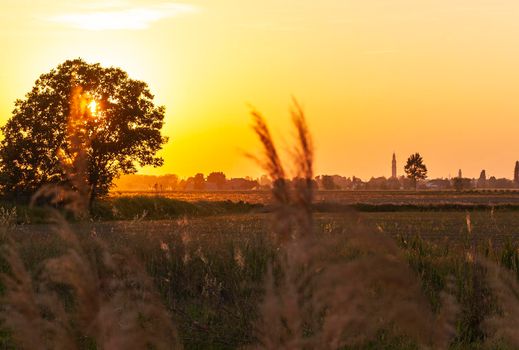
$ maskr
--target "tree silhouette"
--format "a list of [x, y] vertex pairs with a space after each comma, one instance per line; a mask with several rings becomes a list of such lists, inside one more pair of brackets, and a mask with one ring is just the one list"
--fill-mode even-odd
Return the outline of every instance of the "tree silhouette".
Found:
[[336, 189], [336, 186], [333, 177], [329, 175], [323, 175], [321, 179], [323, 189], [328, 190], [332, 190]]
[[201, 173], [197, 173], [194, 177], [194, 189], [197, 190], [204, 190], [205, 188], [205, 179], [203, 174]]
[[414, 184], [416, 191], [417, 187], [417, 181], [425, 179], [427, 176], [427, 168], [423, 161], [423, 160], [419, 153], [416, 153], [411, 155], [408, 159], [406, 164], [404, 170], [408, 178], [412, 180]]
[[216, 188], [220, 190], [224, 188], [226, 181], [226, 175], [222, 172], [213, 172], [208, 175], [207, 180], [208, 183], [213, 183], [216, 187]]
[[[164, 159], [154, 156], [167, 140], [161, 133], [166, 108], [154, 106], [153, 97], [146, 83], [128, 78], [127, 73], [118, 68], [104, 68], [97, 64], [89, 64], [80, 59], [66, 61], [48, 73], [41, 75], [25, 99], [16, 101], [12, 117], [2, 129], [4, 138], [0, 144], [0, 182], [4, 194], [27, 198], [45, 184], [63, 184], [71, 183], [63, 159], [72, 159], [77, 156], [77, 145], [73, 145], [75, 138], [70, 136], [72, 125], [76, 127], [88, 141], [82, 143], [86, 167], [86, 181], [89, 187], [90, 205], [96, 196], [107, 193], [114, 179], [121, 174], [135, 173], [137, 165], [161, 166]], [[86, 108], [89, 118], [83, 117], [73, 125], [69, 122], [74, 114], [74, 93], [80, 90], [82, 114], [86, 113], [84, 103], [89, 103]]]

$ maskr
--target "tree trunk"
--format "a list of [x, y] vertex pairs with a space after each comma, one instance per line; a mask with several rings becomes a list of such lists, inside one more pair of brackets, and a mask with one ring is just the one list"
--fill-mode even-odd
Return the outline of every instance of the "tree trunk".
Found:
[[88, 206], [88, 211], [90, 215], [92, 215], [93, 209], [93, 205], [96, 197], [97, 191], [97, 180], [94, 180], [94, 183], [92, 183], [89, 195]]

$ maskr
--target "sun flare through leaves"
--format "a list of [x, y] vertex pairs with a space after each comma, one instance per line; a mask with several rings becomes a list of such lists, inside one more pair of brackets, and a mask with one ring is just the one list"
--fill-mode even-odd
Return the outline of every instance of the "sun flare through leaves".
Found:
[[90, 113], [92, 116], [96, 116], [97, 114], [98, 105], [96, 101], [94, 100], [93, 100], [88, 103], [88, 109]]

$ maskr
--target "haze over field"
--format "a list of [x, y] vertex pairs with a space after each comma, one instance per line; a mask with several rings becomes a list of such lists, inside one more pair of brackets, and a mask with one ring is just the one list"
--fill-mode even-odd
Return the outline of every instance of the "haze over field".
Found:
[[517, 143], [519, 104], [517, 93], [519, 79], [517, 38], [519, 34], [519, 2], [508, 0], [415, 1], [411, 0], [381, 1], [327, 0], [319, 2], [303, 0], [278, 1], [196, 0], [186, 2], [123, 0], [89, 2], [57, 0], [46, 1], [2, 0], [0, 19], [0, 45], [4, 53], [0, 61], [0, 121], [3, 125], [10, 116], [14, 101], [30, 90], [38, 76], [69, 58], [81, 57], [90, 62], [120, 67], [134, 77], [148, 83], [158, 103], [167, 107], [165, 134], [171, 137], [161, 154], [165, 159], [165, 166], [155, 169], [143, 169], [142, 173], [155, 174], [175, 173], [185, 177], [198, 172], [223, 171], [231, 176], [259, 175], [258, 167], [243, 156], [243, 151], [258, 148], [251, 129], [247, 103], [253, 104], [266, 115], [278, 136], [289, 134], [287, 107], [293, 94], [303, 103], [316, 144], [316, 173], [337, 173], [362, 177], [389, 175], [390, 154], [397, 153], [401, 174], [405, 157], [418, 150], [427, 162], [430, 177], [454, 176], [461, 167], [466, 177], [478, 177], [481, 168], [498, 177], [511, 177], [515, 160], [519, 159]]

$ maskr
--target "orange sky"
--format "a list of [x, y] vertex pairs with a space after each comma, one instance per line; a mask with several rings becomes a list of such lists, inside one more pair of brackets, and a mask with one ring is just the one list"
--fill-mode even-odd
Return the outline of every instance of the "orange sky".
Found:
[[142, 169], [143, 174], [175, 173], [186, 177], [197, 172], [223, 171], [232, 176], [259, 175], [262, 171], [242, 154], [260, 149], [251, 130], [247, 104], [255, 105], [269, 120], [281, 146], [289, 146], [292, 137], [288, 112], [291, 96], [296, 96], [304, 107], [314, 136], [317, 154], [317, 173], [335, 173], [363, 177], [390, 175], [391, 153], [396, 152], [401, 174], [405, 157], [416, 150], [422, 154], [432, 177], [455, 175], [461, 167], [465, 176], [477, 177], [483, 167], [489, 175], [512, 177], [515, 160], [519, 159], [519, 20], [519, 2], [511, 0], [362, 0], [300, 0], [278, 1], [201, 0], [178, 3], [162, 0], [73, 1], [69, 0], [0, 0], [0, 122], [4, 123], [10, 115], [14, 100], [29, 91], [37, 77], [67, 59], [81, 57], [88, 61], [121, 67], [133, 77], [147, 82], [159, 103], [167, 107], [167, 121], [164, 132], [171, 137], [162, 154], [166, 164], [160, 169]]

